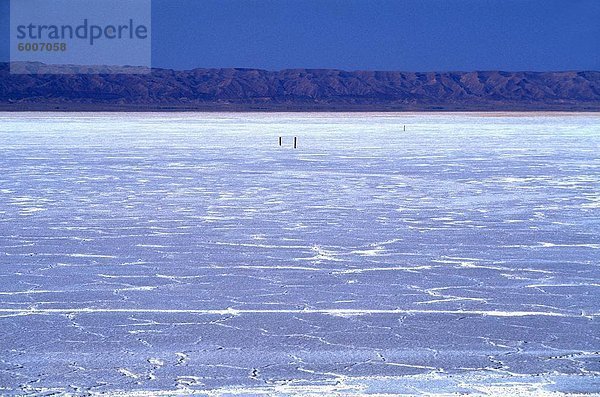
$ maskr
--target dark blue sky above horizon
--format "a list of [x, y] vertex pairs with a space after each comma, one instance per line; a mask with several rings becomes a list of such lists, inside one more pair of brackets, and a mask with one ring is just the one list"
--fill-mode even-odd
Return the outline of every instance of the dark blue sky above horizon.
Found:
[[[332, 68], [350, 70], [392, 70], [415, 71], [524, 70], [535, 71], [574, 70], [600, 70], [600, 0], [152, 0], [153, 67], [188, 69], [199, 67], [239, 67], [275, 70], [287, 68]], [[7, 61], [9, 57], [9, 0], [0, 0], [0, 60]]]

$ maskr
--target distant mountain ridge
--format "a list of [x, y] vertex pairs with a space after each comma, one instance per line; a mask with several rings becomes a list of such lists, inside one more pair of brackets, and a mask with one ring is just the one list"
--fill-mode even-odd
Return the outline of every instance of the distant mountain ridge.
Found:
[[[291, 69], [276, 71], [253, 69], [198, 69], [179, 71], [154, 68], [150, 74], [77, 74], [87, 67], [69, 66], [70, 75], [35, 74], [41, 67], [53, 68], [42, 64], [26, 64], [32, 74], [10, 74], [9, 63], [0, 63], [0, 110], [221, 110], [342, 111], [364, 110], [369, 111], [466, 110], [522, 110], [600, 111], [600, 71], [536, 72], [504, 72], [498, 71], [444, 72], [347, 71], [327, 69]], [[110, 67], [102, 67], [107, 71], [115, 71]]]

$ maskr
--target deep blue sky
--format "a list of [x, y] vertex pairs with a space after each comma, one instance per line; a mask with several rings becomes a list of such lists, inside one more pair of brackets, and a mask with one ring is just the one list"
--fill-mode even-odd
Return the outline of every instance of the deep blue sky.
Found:
[[[183, 69], [198, 67], [243, 67], [275, 70], [285, 68], [323, 68], [420, 71], [469, 70], [600, 70], [600, 0], [153, 0], [153, 66]], [[8, 60], [8, 0], [0, 0], [0, 59]]]

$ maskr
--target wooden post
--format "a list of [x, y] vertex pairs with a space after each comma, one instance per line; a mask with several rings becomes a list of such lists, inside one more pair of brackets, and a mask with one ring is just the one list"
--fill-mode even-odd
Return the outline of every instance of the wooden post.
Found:
[[280, 135], [279, 140], [279, 146], [282, 146], [282, 138]]
[[294, 137], [294, 141], [293, 146], [295, 148], [297, 148], [297, 137]]

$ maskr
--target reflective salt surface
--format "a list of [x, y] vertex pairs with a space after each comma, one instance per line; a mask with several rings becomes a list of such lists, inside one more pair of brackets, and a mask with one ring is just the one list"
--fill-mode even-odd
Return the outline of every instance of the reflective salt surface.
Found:
[[[0, 395], [92, 394], [121, 395], [314, 395], [454, 393], [512, 394], [596, 392], [600, 390], [600, 117], [596, 115], [520, 115], [516, 117], [449, 114], [295, 114], [5, 114], [0, 114]], [[299, 149], [292, 149], [292, 136], [298, 136]]]

